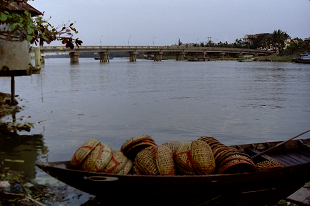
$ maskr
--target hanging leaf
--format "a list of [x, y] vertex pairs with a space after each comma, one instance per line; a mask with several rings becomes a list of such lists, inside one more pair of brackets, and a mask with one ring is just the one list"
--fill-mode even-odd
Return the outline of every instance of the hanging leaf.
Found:
[[1, 22], [2, 21], [6, 21], [7, 19], [7, 15], [5, 13], [1, 12], [0, 17]]
[[31, 42], [30, 41], [34, 38], [30, 35], [27, 35], [27, 41]]
[[28, 26], [28, 31], [27, 29], [28, 34], [33, 34], [34, 30], [33, 28], [29, 27]]

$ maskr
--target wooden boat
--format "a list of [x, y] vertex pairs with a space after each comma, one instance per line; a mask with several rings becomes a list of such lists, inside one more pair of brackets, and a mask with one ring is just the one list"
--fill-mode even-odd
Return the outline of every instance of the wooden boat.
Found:
[[[158, 197], [164, 195], [201, 195], [237, 192], [244, 193], [255, 192], [278, 189], [288, 187], [292, 189], [291, 194], [305, 183], [310, 180], [310, 138], [308, 139], [292, 140], [266, 153], [254, 158], [255, 163], [272, 158], [282, 163], [283, 167], [244, 173], [226, 174], [196, 175], [156, 176], [144, 175], [119, 175], [100, 173], [84, 172], [70, 168], [70, 161], [54, 162], [37, 162], [34, 164], [50, 175], [63, 182], [69, 185], [87, 193], [99, 196], [105, 196], [119, 194], [133, 194], [141, 196], [146, 195], [150, 195]], [[281, 142], [267, 142], [265, 143], [257, 143], [231, 146], [252, 156], [270, 148]]]

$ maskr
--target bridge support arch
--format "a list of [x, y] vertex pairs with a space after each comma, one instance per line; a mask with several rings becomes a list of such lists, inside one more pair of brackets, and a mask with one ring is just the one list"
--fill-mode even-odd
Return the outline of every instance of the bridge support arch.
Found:
[[181, 61], [185, 60], [185, 52], [177, 52], [175, 53], [176, 57], [176, 61]]
[[109, 62], [109, 54], [111, 53], [107, 52], [99, 52], [100, 60], [100, 62]]
[[128, 52], [130, 56], [130, 62], [136, 62], [136, 55], [139, 53], [137, 52], [132, 51]]
[[79, 63], [79, 57], [80, 53], [78, 52], [71, 52], [69, 53], [70, 57], [70, 63]]
[[158, 53], [154, 53], [154, 61], [162, 61], [162, 58], [163, 52], [156, 52]]

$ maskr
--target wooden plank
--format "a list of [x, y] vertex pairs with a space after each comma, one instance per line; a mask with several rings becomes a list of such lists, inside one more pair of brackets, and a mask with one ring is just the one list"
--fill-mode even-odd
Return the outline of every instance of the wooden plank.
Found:
[[303, 149], [304, 150], [299, 150], [300, 153], [307, 157], [310, 157], [310, 153], [307, 151]]
[[293, 158], [297, 158], [300, 159], [301, 162], [306, 163], [310, 162], [310, 157], [309, 157], [298, 151], [293, 151], [295, 152], [291, 152], [290, 154], [296, 156]]
[[307, 160], [302, 157], [304, 156], [301, 156], [297, 153], [290, 152], [292, 153], [288, 153], [288, 156], [302, 164], [303, 163], [308, 163], [308, 161]]
[[279, 154], [275, 155], [270, 155], [271, 157], [279, 161], [284, 165], [282, 166], [291, 166], [296, 165], [296, 162], [291, 160], [287, 159], [285, 155], [284, 156]]
[[287, 196], [287, 200], [297, 204], [310, 205], [310, 188], [307, 188], [303, 187], [301, 188], [294, 193], [288, 197]]

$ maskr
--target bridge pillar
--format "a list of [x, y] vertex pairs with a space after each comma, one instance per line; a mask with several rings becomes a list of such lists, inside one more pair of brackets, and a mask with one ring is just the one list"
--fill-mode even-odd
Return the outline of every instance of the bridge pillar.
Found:
[[99, 52], [100, 58], [100, 62], [109, 62], [109, 54], [111, 53], [107, 52]]
[[136, 62], [136, 54], [137, 56], [138, 52], [129, 51], [131, 52], [127, 52], [130, 54], [130, 62]]
[[181, 61], [185, 60], [185, 52], [177, 52], [175, 53], [176, 57], [176, 61]]
[[154, 61], [162, 61], [162, 58], [163, 52], [158, 52], [154, 54]]
[[71, 52], [69, 53], [70, 57], [70, 63], [78, 63], [79, 61], [79, 57], [80, 53], [78, 52]]

